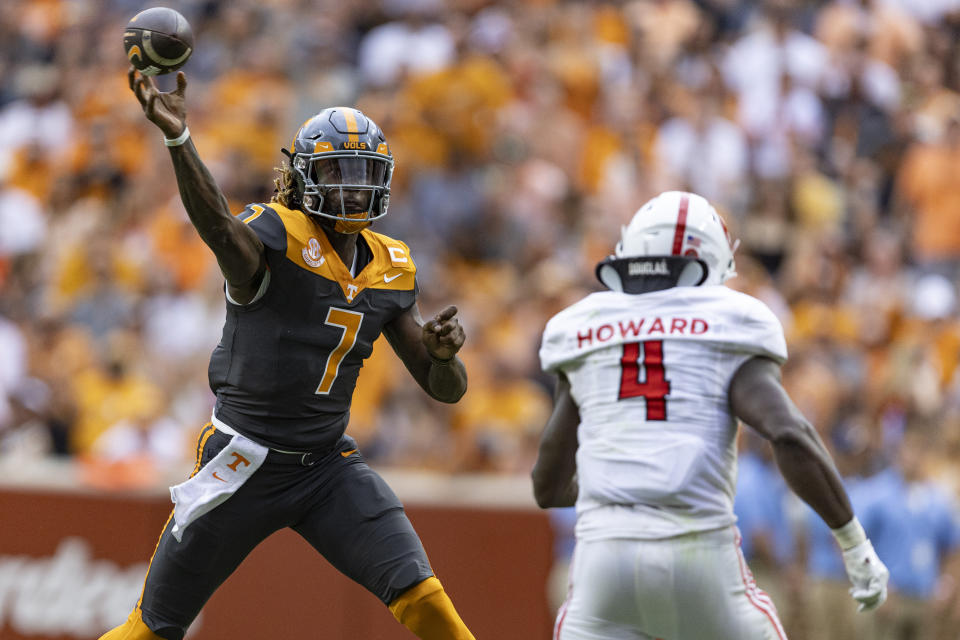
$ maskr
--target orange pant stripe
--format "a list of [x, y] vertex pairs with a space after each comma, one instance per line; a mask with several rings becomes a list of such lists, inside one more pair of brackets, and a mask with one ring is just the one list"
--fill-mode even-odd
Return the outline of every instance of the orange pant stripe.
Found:
[[[198, 441], [195, 466], [189, 477], [192, 477], [199, 471], [201, 465], [202, 453], [208, 438], [216, 431], [211, 422], [207, 422], [202, 429]], [[149, 575], [150, 568], [159, 546], [162, 536], [174, 514], [172, 509], [165, 523], [162, 528], [153, 552], [151, 555], [140, 596], [135, 607], [135, 612], [140, 610], [145, 589], [147, 576]]]

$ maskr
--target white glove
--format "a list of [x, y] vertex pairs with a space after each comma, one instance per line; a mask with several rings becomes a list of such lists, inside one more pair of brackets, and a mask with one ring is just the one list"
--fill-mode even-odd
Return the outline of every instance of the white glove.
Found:
[[887, 599], [887, 584], [889, 577], [889, 572], [887, 568], [878, 557], [870, 541], [866, 540], [842, 552], [846, 572], [852, 585], [850, 592], [852, 596], [859, 603], [858, 612], [870, 611], [880, 606]]

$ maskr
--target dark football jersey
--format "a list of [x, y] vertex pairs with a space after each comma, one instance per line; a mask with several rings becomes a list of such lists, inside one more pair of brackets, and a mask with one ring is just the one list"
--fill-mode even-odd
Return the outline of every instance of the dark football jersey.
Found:
[[217, 398], [215, 412], [218, 419], [269, 447], [292, 451], [319, 450], [333, 446], [346, 429], [350, 405], [359, 371], [385, 325], [414, 304], [417, 297], [416, 269], [406, 244], [366, 229], [362, 231], [357, 251], [365, 243], [370, 260], [354, 278], [333, 249], [318, 222], [301, 212], [274, 203], [248, 205], [239, 217], [255, 231], [265, 246], [269, 282], [263, 296], [247, 306], [227, 302], [227, 316], [221, 341], [211, 356], [208, 381]]

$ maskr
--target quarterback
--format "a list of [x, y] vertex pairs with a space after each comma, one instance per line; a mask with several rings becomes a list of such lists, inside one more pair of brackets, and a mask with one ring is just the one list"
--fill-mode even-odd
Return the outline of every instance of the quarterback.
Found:
[[540, 353], [543, 369], [557, 375], [554, 410], [544, 430], [532, 476], [536, 501], [543, 508], [577, 504], [576, 547], [571, 565], [568, 598], [557, 615], [555, 639], [785, 640], [772, 599], [757, 587], [742, 555], [734, 513], [737, 418], [771, 442], [778, 466], [790, 487], [833, 529], [860, 610], [874, 609], [885, 600], [888, 573], [857, 520], [833, 462], [813, 427], [805, 420], [781, 386], [780, 367], [788, 357], [782, 327], [772, 312], [760, 301], [722, 285], [735, 273], [733, 246], [721, 217], [705, 199], [692, 193], [666, 192], [643, 205], [624, 229], [614, 254], [597, 265], [597, 277], [610, 291], [594, 293], [557, 314], [546, 325]]
[[360, 111], [347, 107], [325, 108], [296, 131], [272, 202], [250, 204], [237, 216], [230, 215], [225, 198], [199, 157], [186, 124], [184, 73], [178, 73], [176, 90], [161, 94], [152, 80], [130, 68], [129, 83], [147, 118], [161, 130], [169, 149], [182, 201], [195, 228], [215, 255], [224, 277], [227, 314], [222, 339], [209, 360], [209, 381], [217, 399], [211, 420], [200, 432], [194, 475], [170, 490], [175, 505], [150, 563], [141, 597], [126, 623], [101, 636], [108, 640], [180, 640], [209, 597], [255, 546], [278, 529], [289, 527], [305, 538], [334, 567], [375, 594], [417, 637], [433, 640], [473, 640], [431, 569], [426, 554], [396, 495], [364, 460], [354, 440], [345, 435], [351, 400], [359, 370], [381, 332], [428, 395], [443, 402], [456, 402], [466, 390], [466, 370], [456, 355], [465, 338], [452, 305], [425, 323], [418, 312], [416, 270], [406, 244], [369, 230], [370, 224], [387, 213], [394, 160], [381, 130]]

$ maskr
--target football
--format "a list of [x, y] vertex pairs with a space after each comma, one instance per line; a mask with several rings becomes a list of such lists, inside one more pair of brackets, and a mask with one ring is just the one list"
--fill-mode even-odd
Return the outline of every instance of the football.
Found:
[[194, 43], [192, 30], [187, 20], [178, 12], [169, 8], [157, 7], [145, 10], [134, 16], [126, 26], [123, 40], [125, 52], [132, 65], [144, 75], [150, 76], [169, 73], [178, 69], [188, 60], [193, 50]]

